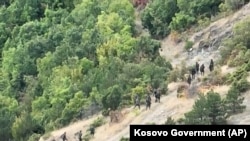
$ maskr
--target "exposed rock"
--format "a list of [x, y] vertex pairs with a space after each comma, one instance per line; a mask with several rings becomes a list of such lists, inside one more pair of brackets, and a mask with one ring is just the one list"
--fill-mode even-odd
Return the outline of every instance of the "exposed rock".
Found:
[[203, 40], [199, 42], [198, 49], [200, 52], [202, 49], [206, 49], [210, 46], [210, 42], [208, 41]]
[[195, 42], [201, 39], [204, 34], [204, 32], [199, 32], [195, 34], [193, 38], [195, 39], [193, 39], [194, 41]]

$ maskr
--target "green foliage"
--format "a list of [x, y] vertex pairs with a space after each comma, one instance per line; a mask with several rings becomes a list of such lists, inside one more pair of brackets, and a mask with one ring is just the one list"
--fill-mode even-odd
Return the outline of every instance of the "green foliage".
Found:
[[176, 82], [180, 79], [184, 81], [188, 78], [185, 78], [185, 74], [189, 73], [188, 70], [187, 66], [186, 68], [186, 64], [185, 62], [181, 62], [181, 64], [180, 68], [177, 68], [177, 67], [171, 70], [168, 78], [168, 82]]
[[187, 51], [192, 48], [194, 43], [191, 41], [186, 41], [184, 49], [185, 48]]
[[93, 126], [91, 127], [96, 128], [104, 124], [105, 122], [104, 118], [102, 117], [98, 117], [98, 118], [94, 120], [92, 124], [89, 126]]
[[168, 27], [171, 21], [172, 21], [172, 17], [174, 17], [175, 13], [178, 12], [177, 1], [175, 0], [158, 0], [154, 1], [150, 1], [147, 5], [142, 14], [141, 18], [143, 26], [148, 29], [151, 35], [155, 38], [162, 38], [169, 34], [170, 32], [169, 27]]
[[41, 135], [39, 134], [35, 134], [37, 133], [33, 134], [29, 137], [28, 141], [36, 141], [40, 139]]
[[223, 59], [222, 60], [221, 59], [222, 63], [227, 63], [231, 66], [242, 65], [249, 60], [249, 56], [248, 58], [249, 53], [248, 49], [250, 48], [250, 42], [248, 30], [249, 30], [249, 26], [250, 18], [248, 18], [236, 24], [233, 29], [233, 37], [224, 41], [223, 44], [224, 48], [221, 51], [221, 55]]
[[[59, 128], [90, 115], [101, 110], [105, 111], [109, 108], [116, 109], [122, 106], [132, 104], [131, 95], [137, 91], [144, 95], [147, 84], [162, 88], [163, 93], [167, 93], [166, 81], [169, 76], [168, 72], [172, 69], [171, 64], [161, 57], [158, 50], [161, 46], [160, 42], [148, 36], [134, 37], [135, 11], [132, 4], [127, 0], [116, 1], [110, 0], [103, 0], [101, 3], [97, 0], [38, 0], [11, 1], [5, 0], [0, 2], [0, 5], [7, 5], [0, 8], [0, 49], [1, 55], [0, 80], [0, 111], [1, 115], [0, 119], [1, 135], [2, 140], [38, 140], [40, 134], [47, 133], [54, 129]], [[160, 11], [155, 14], [160, 13], [159, 18], [165, 18], [165, 12]], [[169, 8], [175, 2], [167, 2], [166, 4]], [[168, 22], [172, 17], [167, 15]], [[157, 32], [162, 32], [159, 28]], [[86, 139], [90, 136], [86, 134]]]
[[83, 108], [87, 107], [87, 105], [89, 105], [88, 101], [84, 97], [82, 92], [80, 91], [81, 92], [77, 92], [74, 96], [74, 98], [70, 99], [69, 104], [68, 102], [62, 112], [62, 118], [63, 116], [62, 122], [64, 122], [63, 124], [71, 123], [69, 122], [73, 119], [79, 118], [78, 117], [78, 116], [80, 112], [82, 109]]
[[209, 18], [218, 14], [220, 8], [221, 9], [227, 9], [225, 8], [227, 7], [222, 5], [223, 0], [164, 0], [166, 1], [161, 0], [158, 0], [154, 1], [149, 1], [149, 2], [143, 11], [141, 17], [143, 26], [148, 29], [151, 35], [155, 38], [160, 39], [164, 37], [170, 33], [172, 31], [184, 32], [185, 30], [189, 28], [193, 25], [197, 23], [202, 24], [200, 22], [205, 20]]
[[202, 124], [202, 125], [206, 124], [210, 125], [219, 124], [225, 124], [226, 122], [226, 118], [225, 116], [226, 112], [224, 107], [223, 102], [219, 94], [215, 92], [211, 91], [209, 91], [206, 96], [202, 95], [200, 97], [195, 103], [193, 107], [193, 110], [185, 114], [185, 124]]
[[201, 15], [208, 16], [214, 14], [219, 10], [218, 8], [220, 4], [221, 2], [222, 4], [222, 0], [187, 0], [189, 1], [181, 0], [177, 0], [178, 5], [179, 9], [180, 9], [186, 13], [191, 15], [197, 17]]
[[181, 32], [186, 31], [184, 30], [188, 28], [195, 22], [195, 18], [191, 16], [186, 14], [182, 11], [180, 12], [175, 14], [175, 15], [172, 20], [170, 24], [170, 29], [174, 31], [178, 31]]
[[105, 109], [111, 108], [111, 110], [116, 110], [119, 106], [121, 102], [122, 89], [117, 85], [114, 85], [114, 86], [107, 89], [107, 94], [103, 97], [102, 102], [103, 105]]
[[237, 88], [240, 92], [247, 92], [245, 91], [249, 90], [250, 84], [247, 80], [246, 78], [243, 78], [238, 81], [234, 81], [232, 84], [233, 86]]
[[246, 0], [225, 0], [224, 4], [223, 2], [224, 6], [224, 10], [223, 8], [224, 11], [228, 11], [232, 10], [233, 11], [237, 10], [246, 3]]
[[129, 138], [123, 137], [119, 140], [122, 141], [129, 141]]
[[18, 140], [23, 141], [27, 140], [27, 137], [32, 134], [32, 129], [34, 125], [32, 121], [31, 116], [30, 117], [29, 113], [23, 112], [25, 113], [22, 113], [20, 117], [15, 119], [15, 121], [12, 126], [11, 131], [12, 129], [12, 134], [15, 140]]
[[237, 82], [241, 80], [242, 79], [246, 78], [248, 74], [246, 70], [245, 71], [243, 67], [239, 67], [238, 69], [231, 74], [229, 76], [227, 82], [230, 83]]
[[237, 87], [233, 86], [232, 86], [228, 92], [228, 95], [227, 93], [225, 101], [227, 112], [230, 116], [231, 115], [243, 112], [243, 110], [247, 107], [243, 105], [242, 104], [244, 99], [245, 98], [240, 96], [240, 91]]
[[18, 110], [18, 104], [16, 100], [12, 98], [6, 96], [2, 96], [2, 93], [0, 96], [0, 128], [0, 135], [3, 140], [7, 140], [11, 138], [12, 137], [11, 128], [12, 124], [15, 120], [15, 116]]
[[248, 18], [236, 24], [233, 30], [234, 35], [233, 39], [235, 44], [243, 43], [241, 44], [249, 49], [250, 49], [250, 33], [248, 32], [249, 30], [249, 26], [248, 26], [250, 23], [250, 18]]
[[165, 121], [165, 125], [176, 125], [176, 123], [174, 119], [172, 117], [168, 117], [166, 123]]

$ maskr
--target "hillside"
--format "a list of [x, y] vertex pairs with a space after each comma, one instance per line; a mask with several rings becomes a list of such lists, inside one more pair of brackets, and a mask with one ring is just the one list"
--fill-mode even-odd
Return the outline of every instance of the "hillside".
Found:
[[[249, 97], [250, 79], [249, 75], [250, 67], [250, 35], [249, 0], [225, 0], [221, 1], [213, 0], [190, 0], [188, 4], [185, 0], [156, 0], [152, 1], [144, 0], [86, 0], [25, 0], [21, 1], [3, 0], [0, 4], [0, 134], [0, 141], [43, 141], [58, 140], [65, 131], [69, 140], [76, 140], [75, 134], [82, 129], [84, 141], [95, 140], [119, 141], [123, 137], [128, 137], [130, 124], [210, 124], [249, 123]], [[196, 73], [194, 66], [196, 62], [205, 65], [205, 75], [197, 74], [188, 85], [187, 78], [191, 71]], [[161, 95], [161, 102], [156, 104], [152, 93], [156, 88]], [[152, 103], [150, 111], [145, 109], [147, 94], [151, 95]], [[140, 99], [141, 109], [133, 108], [136, 95]], [[95, 136], [91, 136], [90, 127], [96, 130]], [[210, 65], [212, 58], [215, 65]]]
[[[184, 50], [184, 42], [175, 43], [171, 36], [166, 37], [161, 43], [161, 49], [160, 54], [168, 60], [172, 60], [170, 61], [173, 66], [180, 66], [183, 61], [189, 66], [193, 65], [197, 61], [204, 64], [208, 67], [210, 59], [214, 59], [216, 63], [220, 58], [220, 54], [219, 50], [222, 40], [229, 37], [232, 33], [233, 26], [240, 21], [250, 17], [250, 3], [244, 7], [240, 10], [235, 13], [224, 18], [218, 20], [210, 24], [209, 26], [198, 32], [191, 34], [189, 40], [194, 42], [193, 50], [190, 52]], [[117, 141], [124, 137], [129, 137], [129, 124], [147, 124], [151, 123], [160, 124], [164, 124], [167, 118], [170, 117], [177, 119], [183, 117], [183, 114], [191, 110], [194, 103], [198, 96], [190, 96], [182, 98], [177, 98], [177, 89], [179, 85], [185, 84], [185, 82], [173, 82], [168, 85], [168, 95], [163, 97], [161, 100], [161, 103], [153, 103], [151, 110], [145, 110], [144, 105], [141, 110], [134, 110], [133, 107], [129, 108], [123, 109], [124, 116], [121, 122], [117, 123], [109, 124], [109, 118], [105, 119], [107, 123], [98, 128], [97, 127], [95, 137], [91, 140], [96, 141], [102, 140], [109, 141]], [[80, 130], [86, 130], [89, 124], [91, 123], [90, 120], [83, 120], [64, 128], [51, 133], [51, 135], [56, 138], [65, 131], [67, 132], [70, 140], [74, 140], [74, 133]], [[230, 117], [229, 123], [236, 124], [250, 124], [249, 115], [249, 110], [250, 102], [249, 91], [244, 94], [245, 99], [243, 104], [247, 106], [247, 109], [241, 114]], [[220, 85], [216, 86], [213, 86], [214, 91], [220, 93], [224, 98], [227, 93], [229, 89], [229, 85]], [[223, 75], [234, 72], [237, 68], [231, 68], [226, 65], [222, 66], [218, 65]], [[210, 40], [208, 41], [211, 45], [210, 48], [202, 50], [199, 46], [199, 43], [205, 40]], [[202, 87], [201, 82], [195, 81], [189, 89], [191, 90], [196, 88]], [[200, 78], [209, 76], [209, 71], [207, 67], [206, 76], [197, 76]], [[102, 114], [93, 116], [91, 119], [92, 121]], [[199, 39], [193, 39], [199, 35]], [[210, 33], [210, 39], [207, 38]], [[219, 34], [211, 34], [213, 33], [221, 33]], [[247, 80], [250, 82], [250, 79]], [[205, 92], [209, 90], [205, 90]], [[39, 141], [43, 141], [42, 139]]]

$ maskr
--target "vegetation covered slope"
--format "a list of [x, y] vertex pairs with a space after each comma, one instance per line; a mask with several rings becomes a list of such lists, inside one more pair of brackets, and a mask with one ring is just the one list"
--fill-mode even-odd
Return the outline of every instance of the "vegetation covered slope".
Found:
[[[21, 141], [25, 141], [34, 139], [34, 137], [54, 129], [64, 126], [77, 119], [88, 115], [100, 110], [105, 114], [108, 108], [114, 109], [131, 104], [134, 94], [138, 93], [143, 99], [146, 92], [147, 85], [161, 88], [164, 94], [167, 90], [167, 79], [172, 68], [170, 63], [165, 61], [159, 54], [160, 42], [152, 38], [165, 37], [172, 30], [177, 30], [188, 27], [196, 22], [201, 17], [212, 16], [211, 7], [217, 10], [223, 1], [200, 1], [196, 0], [190, 1], [190, 5], [185, 5], [186, 1], [178, 0], [169, 0], [165, 1], [157, 0], [150, 2], [143, 13], [142, 20], [145, 27], [149, 29], [151, 36], [138, 36], [134, 24], [134, 8], [131, 2], [127, 0], [114, 1], [110, 0], [82, 0], [55, 0], [27, 0], [19, 1], [6, 0], [1, 1], [0, 16], [0, 46], [1, 50], [0, 89], [0, 132], [1, 140], [7, 140], [11, 139]], [[230, 0], [226, 0], [225, 4], [230, 3], [224, 7], [232, 6]], [[195, 9], [197, 10], [190, 13], [184, 13], [186, 12]], [[154, 10], [159, 6], [158, 10]]]
[[8, 1], [1, 6], [0, 22], [1, 32], [0, 44], [2, 53], [1, 70], [1, 90], [0, 99], [1, 107], [0, 132], [2, 140], [14, 139], [27, 141], [29, 136], [35, 133], [43, 133], [66, 125], [80, 116], [84, 117], [98, 110], [114, 109], [131, 103], [133, 94], [138, 93], [142, 96], [145, 95], [146, 86], [149, 84], [155, 87], [165, 88], [168, 71], [172, 69], [170, 64], [160, 57], [158, 51], [160, 44], [158, 41], [152, 39], [148, 36], [139, 37], [135, 37], [134, 26], [134, 9], [132, 4], [126, 0], [119, 1], [105, 0], [101, 2], [98, 0], [70, 1], [52, 1], [40, 0], [36, 1], [26, 0], [21, 3], [18, 1]]

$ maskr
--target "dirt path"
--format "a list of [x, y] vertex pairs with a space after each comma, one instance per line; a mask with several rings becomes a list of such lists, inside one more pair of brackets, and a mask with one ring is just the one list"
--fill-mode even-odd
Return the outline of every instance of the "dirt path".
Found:
[[[182, 117], [184, 113], [190, 111], [194, 102], [197, 97], [187, 98], [176, 98], [177, 91], [176, 93], [177, 85], [183, 82], [179, 82], [177, 83], [172, 83], [168, 85], [169, 90], [169, 94], [167, 96], [163, 96], [160, 103], [153, 103], [151, 109], [147, 111], [145, 110], [145, 106], [142, 106], [141, 110], [137, 111], [131, 108], [124, 109], [126, 112], [125, 118], [118, 124], [110, 125], [107, 123], [100, 127], [96, 129], [96, 133], [92, 141], [119, 141], [123, 136], [128, 138], [129, 134], [129, 124], [143, 124], [150, 123], [163, 124], [166, 120], [168, 116], [172, 116], [175, 119]], [[198, 45], [201, 40], [202, 39], [206, 38], [208, 33], [210, 33], [212, 28], [220, 34], [216, 34], [211, 36], [213, 38], [221, 38], [225, 33], [231, 30], [235, 22], [242, 19], [248, 17], [245, 15], [250, 15], [250, 4], [247, 4], [244, 8], [233, 15], [222, 19], [217, 21], [213, 23], [208, 27], [190, 37], [190, 41], [191, 40], [195, 42], [193, 51], [189, 53], [183, 50], [184, 43], [175, 44], [170, 37], [168, 37], [162, 41], [162, 50], [160, 54], [170, 61], [173, 66], [178, 66], [184, 60], [189, 66], [194, 64], [198, 60], [200, 64], [204, 63], [207, 70], [210, 59], [213, 58], [215, 61], [220, 58], [218, 48], [209, 48], [208, 50], [198, 51]], [[80, 121], [66, 127], [53, 132], [50, 134], [57, 139], [62, 133], [66, 131], [68, 135], [70, 141], [75, 141], [74, 137], [74, 133], [80, 130], [85, 131], [90, 124], [100, 115], [96, 115], [95, 117], [87, 120]], [[247, 104], [247, 110], [243, 114], [234, 116], [230, 120], [231, 123], [239, 123], [241, 124], [246, 123], [250, 123], [250, 93], [245, 94], [246, 98], [244, 102]], [[224, 95], [228, 92], [229, 86], [217, 86], [213, 90]], [[234, 71], [234, 69], [229, 69], [226, 65], [221, 68], [223, 73], [230, 73]], [[200, 39], [195, 40], [199, 35]], [[42, 138], [38, 141], [44, 141]], [[51, 139], [47, 139], [46, 141], [51, 141]], [[239, 118], [240, 115], [244, 118]]]
[[163, 124], [166, 120], [168, 116], [172, 116], [174, 118], [180, 118], [187, 111], [191, 110], [194, 100], [195, 99], [178, 99], [176, 96], [176, 87], [178, 83], [173, 83], [169, 85], [169, 90], [172, 91], [169, 95], [162, 97], [161, 102], [162, 103], [152, 103], [152, 106], [150, 110], [146, 111], [145, 106], [143, 105], [137, 116], [134, 112], [130, 112], [130, 113], [122, 123], [114, 125], [110, 127], [109, 126], [108, 124], [101, 127], [96, 131], [102, 133], [106, 132], [104, 133], [106, 134], [100, 134], [96, 136], [93, 140], [94, 141], [98, 141], [102, 140], [109, 141], [119, 141], [120, 138], [129, 136], [129, 125], [132, 124], [146, 124], [150, 123]]

